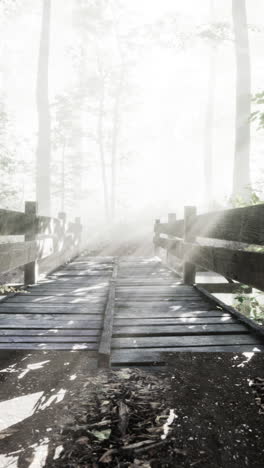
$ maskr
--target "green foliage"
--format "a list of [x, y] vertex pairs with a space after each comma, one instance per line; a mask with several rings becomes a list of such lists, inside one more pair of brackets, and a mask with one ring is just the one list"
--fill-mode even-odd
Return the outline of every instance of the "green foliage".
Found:
[[252, 296], [244, 294], [239, 294], [235, 296], [235, 300], [234, 307], [240, 312], [247, 317], [261, 324], [264, 324], [264, 304], [261, 304], [257, 297], [261, 295], [263, 293], [259, 293], [259, 294]]
[[259, 130], [263, 130], [264, 128], [264, 91], [259, 93], [258, 93], [253, 96], [252, 101], [257, 109], [251, 113], [250, 120], [251, 122], [255, 122], [257, 125], [257, 129]]
[[12, 293], [16, 293], [23, 292], [25, 293], [27, 291], [23, 291], [14, 287], [13, 287], [6, 285], [0, 285], [0, 295], [4, 295]]
[[264, 202], [256, 192], [257, 191], [252, 191], [250, 194], [249, 199], [247, 200], [243, 199], [243, 197], [239, 196], [230, 198], [229, 203], [235, 208], [248, 206], [252, 206], [260, 204], [263, 204]]

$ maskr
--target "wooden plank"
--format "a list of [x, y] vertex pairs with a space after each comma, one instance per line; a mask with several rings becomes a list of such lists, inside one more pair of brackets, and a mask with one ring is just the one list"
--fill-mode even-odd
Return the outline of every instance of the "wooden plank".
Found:
[[76, 285], [64, 284], [59, 284], [57, 285], [53, 283], [49, 284], [43, 284], [28, 288], [27, 290], [29, 293], [46, 292], [50, 292], [55, 294], [57, 292], [62, 293], [60, 292], [70, 293], [71, 290], [73, 293], [80, 292], [84, 293], [87, 292], [96, 292], [107, 291], [108, 286], [108, 282], [106, 283], [96, 283], [88, 285], [86, 283], [82, 285], [78, 285], [76, 282]]
[[72, 270], [67, 270], [63, 269], [65, 270], [61, 270], [55, 274], [57, 275], [55, 276], [62, 277], [80, 277], [78, 276], [85, 277], [96, 277], [105, 278], [103, 279], [109, 278], [109, 280], [111, 276], [111, 272], [109, 269], [109, 273], [105, 272], [103, 275], [103, 271], [97, 270], [99, 271], [83, 272], [82, 270], [78, 271]]
[[21, 212], [0, 209], [0, 235], [8, 236], [19, 235], [24, 235], [26, 231], [32, 227], [31, 221], [32, 222], [31, 218], [25, 215], [25, 213]]
[[98, 345], [94, 343], [0, 343], [0, 350], [37, 350], [41, 351], [48, 350], [56, 350], [81, 351], [81, 350], [90, 351], [87, 354], [87, 358], [92, 357], [98, 357], [97, 350]]
[[102, 320], [104, 315], [100, 314], [77, 314], [79, 313], [73, 315], [69, 314], [48, 314], [50, 313], [42, 314], [30, 314], [26, 313], [22, 314], [11, 314], [8, 313], [0, 315], [0, 324], [10, 324], [14, 322], [20, 323], [24, 320], [30, 321], [32, 328], [34, 325], [37, 329], [42, 324], [44, 324], [46, 320], [48, 322], [53, 321], [55, 322], [60, 321], [64, 321], [66, 325], [67, 323], [72, 325], [81, 321], [84, 325], [95, 321]]
[[[195, 236], [212, 238], [243, 243], [264, 245], [264, 204], [260, 204], [258, 205], [211, 212], [204, 214], [198, 215], [193, 223], [192, 230]], [[170, 235], [183, 238], [184, 224], [182, 219], [173, 224], [161, 223], [156, 226], [156, 233]]]
[[118, 293], [119, 292], [144, 292], [149, 293], [147, 292], [154, 293], [152, 292], [162, 293], [166, 293], [170, 292], [174, 294], [179, 294], [187, 296], [192, 295], [194, 295], [200, 297], [200, 296], [197, 292], [193, 286], [188, 287], [184, 286], [178, 286], [155, 285], [149, 284], [151, 285], [145, 285], [139, 284], [135, 286], [136, 285], [130, 284], [132, 285], [123, 286], [117, 285], [116, 289]]
[[264, 352], [264, 345], [260, 345], [256, 346], [252, 345], [229, 345], [225, 346], [218, 346], [184, 347], [166, 348], [166, 351], [162, 351], [158, 348], [136, 350], [132, 349], [126, 350], [128, 349], [114, 350], [112, 351], [111, 360], [112, 365], [119, 364], [125, 365], [143, 363], [165, 363], [168, 358], [167, 353], [192, 352], [192, 353], [203, 352], [220, 353], [224, 352], [240, 354], [246, 352], [251, 352], [255, 353], [260, 352]]
[[209, 292], [214, 293], [238, 293], [238, 292], [246, 294], [252, 293], [252, 288], [248, 286], [242, 285], [239, 283], [196, 283], [196, 285], [201, 287]]
[[13, 336], [0, 336], [0, 343], [61, 343], [59, 342], [68, 343], [88, 343], [92, 345], [92, 349], [97, 349], [99, 341], [98, 337], [92, 336], [59, 336], [58, 337], [56, 333], [54, 336], [19, 336], [21, 335]]
[[66, 297], [73, 298], [75, 297], [86, 298], [89, 300], [90, 297], [94, 297], [103, 298], [107, 296], [107, 290], [98, 290], [96, 289], [84, 291], [76, 289], [74, 290], [70, 290], [68, 289], [60, 291], [53, 289], [55, 290], [46, 289], [48, 290], [32, 290], [24, 292], [17, 293], [15, 297], [40, 297], [38, 298], [47, 297]]
[[130, 326], [114, 327], [113, 337], [123, 336], [123, 337], [131, 335], [135, 337], [144, 336], [156, 336], [197, 335], [222, 334], [249, 333], [249, 329], [241, 324], [208, 324], [200, 325], [192, 324], [188, 325], [184, 324], [180, 325], [170, 325], [150, 326], [152, 325], [144, 326]]
[[218, 335], [198, 336], [184, 336], [176, 337], [178, 336], [169, 337], [171, 336], [161, 337], [149, 337], [127, 338], [112, 338], [112, 349], [127, 348], [159, 348], [157, 347], [165, 348], [169, 347], [204, 346], [229, 345], [247, 344], [258, 345], [262, 344], [258, 338], [252, 335], [243, 334], [241, 335], [237, 334], [231, 335], [220, 336]]
[[149, 304], [160, 304], [168, 302], [168, 303], [172, 303], [184, 306], [192, 306], [199, 307], [208, 303], [199, 297], [188, 297], [166, 296], [147, 296], [139, 295], [141, 296], [131, 295], [121, 295], [116, 298], [116, 302], [121, 303], [126, 303], [128, 306], [130, 302], [131, 303], [136, 304], [136, 303]]
[[65, 329], [61, 328], [59, 329], [55, 327], [51, 327], [45, 330], [37, 328], [33, 328], [29, 330], [25, 330], [22, 328], [10, 328], [0, 329], [0, 337], [9, 336], [20, 336], [24, 337], [29, 336], [38, 336], [42, 337], [51, 336], [55, 337], [58, 336], [63, 336], [67, 337], [69, 336], [73, 337], [84, 336], [88, 337], [90, 336], [94, 338], [100, 336], [101, 332], [100, 328], [96, 329], [85, 328], [79, 329], [75, 328], [69, 329]]
[[15, 303], [23, 304], [21, 303], [30, 304], [43, 304], [50, 303], [55, 305], [58, 304], [63, 304], [67, 305], [73, 304], [77, 305], [82, 304], [88, 304], [104, 302], [104, 296], [98, 296], [92, 293], [89, 297], [63, 296], [55, 296], [51, 295], [47, 296], [32, 296], [28, 294], [26, 295], [18, 295], [8, 298], [8, 304]]
[[150, 318], [150, 316], [154, 318], [182, 318], [193, 317], [191, 318], [200, 317], [222, 317], [229, 316], [229, 314], [222, 311], [210, 310], [205, 310], [203, 311], [199, 310], [191, 311], [187, 308], [186, 310], [164, 310], [162, 311], [158, 310], [154, 310], [149, 311], [145, 310], [136, 310], [131, 313], [131, 311], [124, 311], [120, 310], [116, 312], [115, 316], [119, 319], [124, 318]]
[[103, 284], [109, 281], [112, 278], [100, 277], [101, 276], [96, 277], [92, 277], [88, 279], [84, 277], [60, 277], [56, 278], [55, 276], [49, 276], [44, 280], [39, 283], [39, 285], [47, 285], [45, 286], [56, 285], [66, 287], [73, 287], [80, 286], [80, 287], [93, 285], [98, 284]]
[[12, 303], [8, 301], [7, 303], [3, 302], [0, 306], [0, 314], [7, 313], [36, 313], [51, 313], [58, 314], [63, 313], [67, 314], [68, 313], [72, 314], [76, 313], [83, 314], [102, 314], [104, 309], [104, 304], [99, 303], [83, 304], [67, 304], [59, 303], [61, 304], [43, 303], [26, 303], [20, 304], [16, 302]]
[[157, 326], [178, 325], [195, 324], [193, 325], [202, 324], [218, 324], [233, 323], [237, 323], [237, 319], [227, 314], [221, 317], [193, 317], [171, 318], [155, 318], [151, 317], [147, 318], [133, 318], [135, 317], [121, 319], [115, 318], [114, 325], [116, 327], [122, 327], [135, 326], [139, 327], [144, 326]]
[[4, 244], [0, 244], [0, 272], [3, 273], [10, 271], [26, 264], [34, 261], [37, 257], [38, 248], [37, 247], [37, 241], [27, 241], [29, 242], [24, 242]]
[[232, 279], [259, 289], [264, 290], [264, 254], [256, 252], [233, 250], [224, 248], [201, 246], [194, 244], [187, 244], [186, 254], [189, 260], [200, 266]]
[[100, 341], [99, 348], [98, 353], [99, 351], [98, 363], [99, 367], [110, 367], [111, 344], [113, 324], [114, 319], [115, 307], [115, 284], [118, 271], [118, 263], [116, 262], [114, 266], [113, 272], [112, 279], [110, 283], [109, 294], [108, 299], [105, 310], [103, 328]]
[[239, 208], [231, 209], [208, 213], [197, 216], [192, 229], [198, 237], [206, 237], [251, 244], [257, 244], [264, 245], [264, 204], [257, 205]]
[[101, 330], [103, 322], [103, 320], [96, 320], [83, 317], [82, 316], [82, 320], [74, 318], [75, 319], [69, 320], [68, 318], [64, 318], [64, 320], [60, 320], [53, 317], [52, 318], [46, 317], [36, 318], [36, 317], [30, 319], [26, 316], [21, 317], [10, 320], [10, 316], [6, 319], [0, 319], [0, 334], [3, 330], [10, 329], [8, 330], [22, 329], [26, 331], [30, 328], [33, 330], [60, 329], [70, 329], [70, 334], [72, 329], [83, 329], [89, 327], [89, 330]]
[[134, 313], [135, 311], [139, 311], [150, 314], [153, 312], [174, 311], [208, 311], [214, 309], [209, 303], [201, 302], [199, 304], [190, 302], [176, 301], [140, 301], [136, 302], [130, 301], [125, 302], [121, 301], [116, 301], [116, 309], [118, 314], [120, 311]]

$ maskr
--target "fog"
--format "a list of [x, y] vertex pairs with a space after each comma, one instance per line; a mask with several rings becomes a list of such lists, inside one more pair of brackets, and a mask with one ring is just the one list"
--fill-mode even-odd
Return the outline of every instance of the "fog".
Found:
[[[184, 205], [196, 205], [200, 211], [251, 202], [252, 194], [263, 197], [263, 133], [260, 112], [256, 121], [249, 124], [250, 112], [261, 111], [261, 106], [252, 101], [255, 95], [263, 91], [264, 5], [256, 0], [246, 2], [246, 25], [239, 13], [242, 34], [235, 34], [231, 0], [185, 0], [132, 0], [67, 0], [25, 0], [9, 1], [1, 1], [1, 144], [2, 162], [0, 167], [2, 184], [0, 208], [23, 210], [25, 200], [38, 200], [40, 214], [56, 216], [59, 211], [65, 211], [69, 217], [81, 216], [83, 224], [132, 223], [140, 220], [141, 226], [175, 211], [181, 217]], [[238, 134], [246, 123], [251, 127], [250, 144], [244, 140], [236, 150]], [[239, 100], [251, 99], [251, 110], [239, 115]], [[245, 76], [236, 56], [239, 52], [245, 62]], [[245, 50], [243, 35], [249, 38], [249, 51]], [[235, 186], [234, 171], [241, 179]]]

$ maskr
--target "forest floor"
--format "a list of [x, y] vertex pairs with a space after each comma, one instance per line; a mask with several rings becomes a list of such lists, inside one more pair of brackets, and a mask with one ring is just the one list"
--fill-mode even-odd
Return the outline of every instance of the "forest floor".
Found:
[[0, 399], [0, 468], [14, 467], [23, 468], [97, 468], [101, 467], [122, 468], [208, 467], [213, 468], [262, 468], [264, 456], [264, 370], [262, 354], [246, 355], [203, 353], [179, 353], [173, 356], [167, 354], [167, 366], [158, 368], [95, 370], [95, 360], [83, 352], [37, 352], [33, 353], [9, 353], [7, 367], [0, 371], [1, 386]]

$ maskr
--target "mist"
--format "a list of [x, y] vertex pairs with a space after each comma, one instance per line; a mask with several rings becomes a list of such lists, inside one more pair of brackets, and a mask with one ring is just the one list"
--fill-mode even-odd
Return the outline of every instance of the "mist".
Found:
[[136, 222], [142, 229], [155, 219], [175, 211], [181, 218], [184, 205], [195, 205], [202, 212], [248, 202], [254, 194], [263, 198], [263, 131], [258, 121], [249, 123], [251, 112], [262, 110], [253, 100], [255, 95], [263, 91], [263, 75], [262, 54], [264, 43], [262, 19], [264, 8], [259, 1], [248, 2], [244, 15], [234, 10], [236, 2], [225, 0], [220, 3], [215, 1], [122, 1], [18, 1], [1, 1], [1, 106], [2, 190], [0, 202], [2, 208], [22, 210], [25, 200], [38, 200], [39, 214], [54, 216], [61, 210], [70, 217], [81, 216], [83, 224], [97, 226]]

